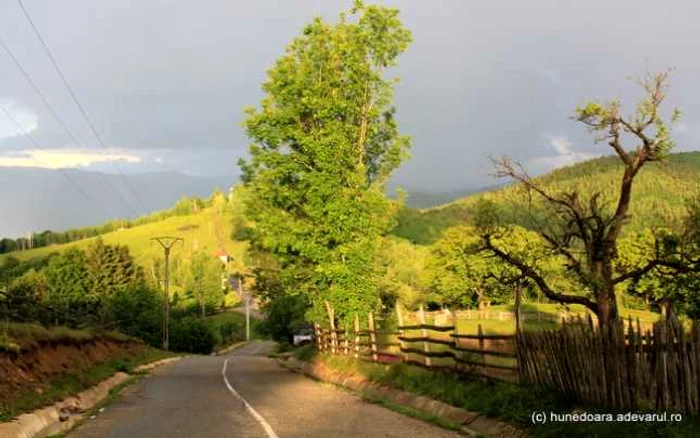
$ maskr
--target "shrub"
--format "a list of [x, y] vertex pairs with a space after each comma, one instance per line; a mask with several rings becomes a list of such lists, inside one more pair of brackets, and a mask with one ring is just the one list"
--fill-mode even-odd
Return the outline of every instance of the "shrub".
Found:
[[161, 308], [162, 302], [158, 293], [153, 290], [146, 287], [136, 288], [138, 289], [116, 291], [112, 298], [112, 309], [117, 327], [122, 332], [142, 339], [152, 346], [160, 346], [162, 326], [162, 313]]
[[203, 354], [210, 354], [217, 343], [216, 334], [208, 324], [202, 318], [186, 317], [181, 319], [172, 321], [170, 333], [170, 347], [173, 351]]
[[284, 295], [275, 298], [266, 308], [267, 317], [260, 325], [261, 332], [266, 335], [279, 342], [286, 342], [291, 343], [293, 338], [294, 333], [302, 327], [308, 324], [305, 319], [305, 314], [308, 308], [308, 303], [300, 296]]

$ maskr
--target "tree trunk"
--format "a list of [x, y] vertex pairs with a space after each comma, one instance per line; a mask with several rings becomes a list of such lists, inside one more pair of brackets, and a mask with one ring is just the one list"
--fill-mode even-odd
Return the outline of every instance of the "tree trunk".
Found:
[[619, 316], [615, 294], [613, 284], [605, 287], [599, 291], [597, 303], [598, 307], [597, 316], [601, 327], [608, 325], [619, 318]]

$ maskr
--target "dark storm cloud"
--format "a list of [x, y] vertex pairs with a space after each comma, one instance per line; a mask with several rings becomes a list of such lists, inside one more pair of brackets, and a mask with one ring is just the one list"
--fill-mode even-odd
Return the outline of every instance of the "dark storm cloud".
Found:
[[[700, 14], [696, 1], [614, 1], [429, 1], [414, 0], [385, 2], [400, 8], [406, 25], [413, 31], [415, 41], [395, 72], [403, 80], [395, 93], [402, 129], [414, 138], [413, 158], [397, 174], [396, 181], [410, 188], [434, 189], [463, 188], [490, 185], [488, 155], [509, 154], [539, 172], [608, 151], [601, 145], [593, 145], [584, 130], [567, 118], [584, 98], [622, 98], [627, 102], [637, 91], [625, 78], [648, 67], [652, 70], [675, 67], [670, 101], [684, 109], [685, 116], [677, 134], [680, 149], [695, 149], [700, 139], [700, 104], [696, 98], [700, 60], [697, 56]], [[351, 1], [230, 1], [179, 2], [144, 0], [127, 2], [122, 0], [44, 2], [25, 0], [26, 6], [109, 147], [141, 157], [141, 162], [124, 165], [126, 171], [179, 170], [191, 173], [218, 175], [236, 172], [235, 160], [244, 154], [248, 143], [239, 126], [243, 107], [259, 103], [265, 72], [315, 13], [334, 20], [338, 12], [351, 6]], [[0, 1], [0, 36], [8, 43], [76, 135], [89, 150], [97, 145], [52, 69], [14, 0]], [[0, 52], [0, 102], [11, 102], [36, 114], [38, 122], [34, 135], [47, 149], [75, 148], [4, 54]], [[17, 136], [4, 136], [0, 125], [0, 152], [28, 147]]]

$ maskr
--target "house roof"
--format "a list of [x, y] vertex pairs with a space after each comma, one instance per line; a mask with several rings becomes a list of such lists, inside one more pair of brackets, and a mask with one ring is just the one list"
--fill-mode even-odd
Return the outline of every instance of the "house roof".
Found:
[[219, 249], [215, 251], [213, 255], [216, 257], [223, 257], [228, 256], [228, 255], [224, 249]]

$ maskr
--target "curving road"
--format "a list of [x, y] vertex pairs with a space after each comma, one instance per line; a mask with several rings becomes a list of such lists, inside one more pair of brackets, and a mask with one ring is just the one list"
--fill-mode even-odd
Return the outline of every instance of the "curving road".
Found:
[[461, 435], [394, 412], [380, 406], [364, 402], [358, 397], [328, 385], [316, 382], [282, 368], [266, 356], [273, 349], [274, 343], [257, 341], [225, 357], [205, 356], [190, 357], [163, 367], [125, 390], [120, 398], [109, 406], [95, 418], [89, 420], [71, 433], [69, 437], [100, 437], [123, 438], [158, 437], [253, 437], [257, 438], [366, 437], [455, 437]]

